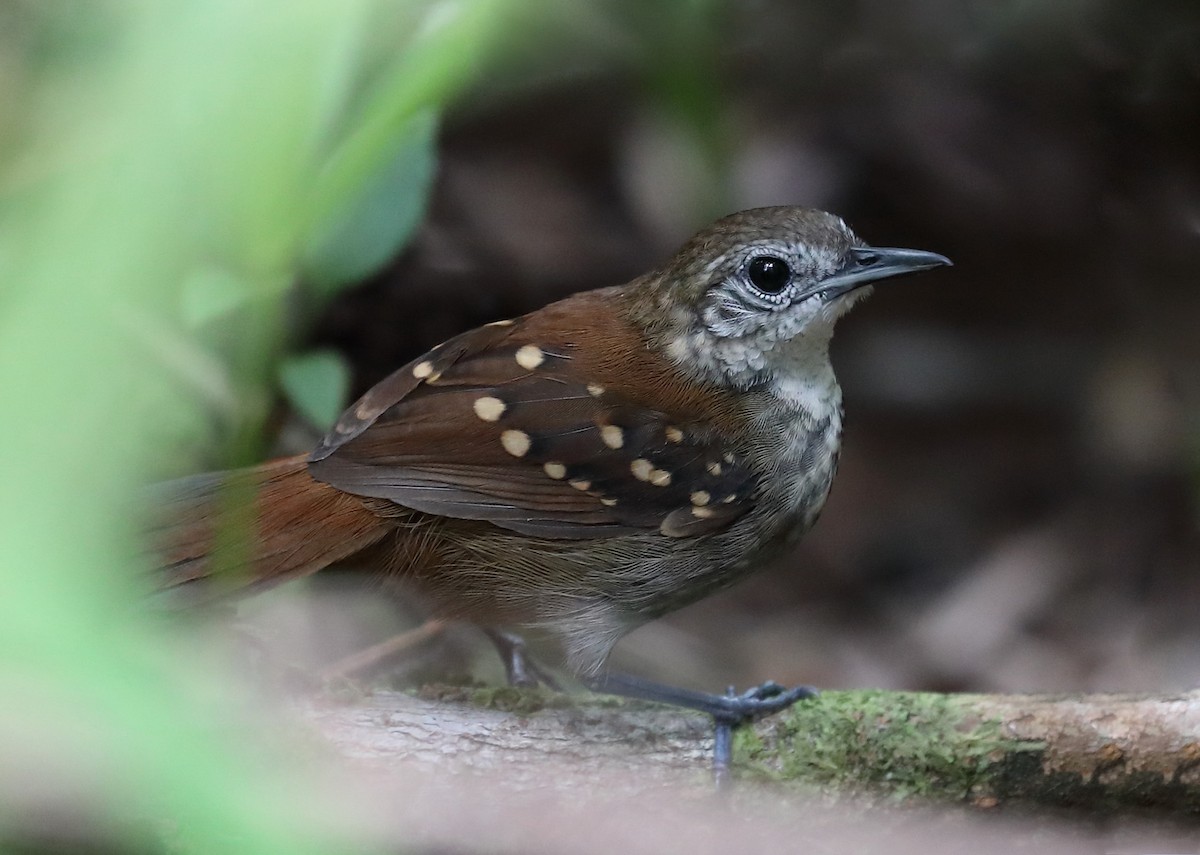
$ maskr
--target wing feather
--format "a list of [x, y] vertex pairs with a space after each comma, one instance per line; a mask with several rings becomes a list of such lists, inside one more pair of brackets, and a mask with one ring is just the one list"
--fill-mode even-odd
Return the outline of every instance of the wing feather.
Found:
[[663, 413], [611, 390], [582, 368], [573, 342], [544, 342], [520, 321], [482, 327], [442, 344], [389, 376], [348, 409], [309, 460], [312, 476], [347, 492], [446, 517], [486, 521], [523, 534], [552, 538], [598, 538], [654, 529], [669, 537], [691, 537], [723, 529], [744, 513], [753, 501], [755, 478], [714, 426], [693, 415]]

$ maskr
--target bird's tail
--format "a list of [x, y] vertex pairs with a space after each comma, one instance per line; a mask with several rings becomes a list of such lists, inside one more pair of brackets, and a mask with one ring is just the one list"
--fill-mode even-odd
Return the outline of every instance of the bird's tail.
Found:
[[160, 485], [148, 538], [158, 557], [161, 572], [156, 587], [168, 593], [171, 603], [193, 605], [262, 589], [317, 572], [328, 565], [351, 556], [381, 539], [390, 530], [387, 522], [368, 509], [356, 498], [312, 478], [307, 471], [306, 454], [272, 461], [253, 468], [198, 475]]

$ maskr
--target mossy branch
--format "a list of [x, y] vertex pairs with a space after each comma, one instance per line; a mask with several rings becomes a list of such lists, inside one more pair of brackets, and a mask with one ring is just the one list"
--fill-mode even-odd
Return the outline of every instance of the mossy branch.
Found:
[[[735, 758], [742, 779], [767, 779], [804, 790], [960, 802], [985, 807], [1011, 802], [1091, 810], [1152, 809], [1200, 818], [1200, 692], [1158, 696], [1104, 695], [1042, 696], [964, 695], [860, 691], [829, 693], [738, 733]], [[419, 696], [385, 691], [341, 705], [314, 705], [306, 712], [345, 753], [450, 773], [502, 768], [513, 787], [577, 790], [602, 771], [615, 773], [605, 779], [626, 781], [632, 791], [672, 781], [687, 787], [711, 787], [707, 767], [712, 745], [711, 725], [703, 715], [603, 698], [506, 689], [479, 690], [436, 687]]]
[[971, 695], [883, 692], [832, 692], [740, 735], [741, 756], [756, 773], [787, 782], [965, 801], [985, 806], [1016, 800], [1047, 805], [1103, 809], [1138, 807], [1185, 811], [1200, 816], [1200, 692], [1173, 696], [1091, 695], [1036, 696]]

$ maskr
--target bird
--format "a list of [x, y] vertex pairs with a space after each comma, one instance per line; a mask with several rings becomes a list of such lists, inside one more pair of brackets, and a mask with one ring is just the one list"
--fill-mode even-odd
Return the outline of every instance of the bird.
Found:
[[[496, 642], [513, 682], [535, 682], [540, 671], [528, 665], [518, 631], [536, 631], [557, 640], [565, 667], [590, 688], [699, 708], [727, 729], [813, 695], [813, 689], [765, 684], [741, 695], [694, 692], [610, 672], [605, 664], [616, 642], [634, 628], [732, 585], [794, 544], [817, 521], [835, 478], [843, 429], [842, 393], [830, 362], [829, 345], [837, 321], [871, 292], [874, 283], [952, 263], [937, 252], [868, 246], [835, 214], [800, 206], [755, 208], [727, 216], [695, 234], [667, 262], [623, 285], [578, 293], [520, 317], [498, 320], [451, 338], [396, 370], [351, 404], [313, 451], [247, 469], [184, 478], [168, 493], [150, 537], [158, 557], [157, 588], [195, 604], [259, 591], [357, 556], [419, 588], [438, 616], [476, 623]], [[248, 496], [248, 542], [230, 572], [217, 573], [216, 552], [227, 495]]]

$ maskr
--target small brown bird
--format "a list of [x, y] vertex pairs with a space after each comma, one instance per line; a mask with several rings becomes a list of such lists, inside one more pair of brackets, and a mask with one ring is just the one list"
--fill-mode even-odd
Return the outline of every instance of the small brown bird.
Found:
[[[546, 630], [561, 642], [567, 666], [594, 688], [690, 705], [731, 724], [784, 706], [812, 692], [767, 685], [737, 698], [686, 692], [602, 672], [609, 651], [627, 631], [740, 580], [811, 527], [824, 505], [836, 468], [842, 430], [842, 397], [827, 353], [836, 320], [869, 292], [871, 282], [951, 263], [930, 251], [868, 247], [837, 216], [811, 209], [775, 206], [733, 214], [697, 234], [665, 265], [624, 285], [578, 294], [522, 317], [494, 322], [446, 341], [386, 378], [348, 409], [315, 451], [236, 473], [185, 479], [167, 510], [170, 522], [155, 534], [166, 568], [164, 586], [211, 597], [263, 588], [307, 575], [368, 549], [376, 562], [423, 588], [442, 616], [466, 619], [488, 630], [508, 657], [510, 677], [521, 681], [528, 673], [506, 629]], [[211, 574], [220, 488], [232, 478], [254, 486], [253, 553], [240, 574]]]

